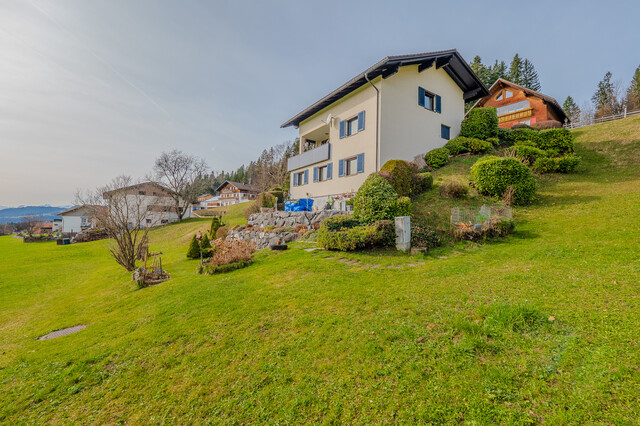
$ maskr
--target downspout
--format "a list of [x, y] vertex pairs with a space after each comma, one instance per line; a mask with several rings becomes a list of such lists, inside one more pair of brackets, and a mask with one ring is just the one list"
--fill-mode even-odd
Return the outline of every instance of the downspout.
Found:
[[379, 165], [379, 95], [380, 93], [378, 88], [369, 80], [368, 76], [368, 72], [365, 72], [364, 76], [366, 80], [376, 91], [376, 163], [375, 161], [376, 167], [376, 172], [378, 171]]

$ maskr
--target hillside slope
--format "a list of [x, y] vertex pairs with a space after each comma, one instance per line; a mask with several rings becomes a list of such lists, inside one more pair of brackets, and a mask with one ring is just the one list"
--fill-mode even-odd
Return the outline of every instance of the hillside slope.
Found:
[[[137, 291], [127, 275], [108, 256], [105, 241], [67, 246], [23, 243], [10, 237], [0, 237], [0, 393], [0, 422], [172, 422], [283, 423], [287, 422], [514, 423], [635, 423], [640, 416], [639, 282], [640, 198], [640, 116], [576, 130], [578, 153], [584, 160], [577, 174], [542, 176], [539, 203], [516, 211], [517, 234], [501, 243], [449, 247], [423, 258], [375, 253], [348, 254], [304, 251], [305, 242], [281, 253], [261, 252], [252, 267], [213, 277], [195, 275], [196, 262], [183, 258], [191, 234], [208, 226], [208, 220], [192, 220], [153, 231], [151, 249], [164, 251], [163, 263], [173, 276], [169, 282]], [[34, 340], [53, 329], [87, 323], [88, 327], [79, 333], [47, 341]], [[444, 168], [442, 176], [459, 172]]]

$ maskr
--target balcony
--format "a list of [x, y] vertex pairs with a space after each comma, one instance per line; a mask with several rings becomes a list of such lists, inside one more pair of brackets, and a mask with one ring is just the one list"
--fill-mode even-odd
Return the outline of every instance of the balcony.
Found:
[[509, 122], [514, 120], [523, 119], [521, 118], [531, 117], [533, 114], [533, 108], [529, 108], [517, 111], [497, 116], [499, 123]]
[[295, 170], [320, 162], [325, 161], [330, 159], [330, 145], [331, 145], [328, 141], [327, 143], [298, 155], [289, 158], [287, 165], [287, 171]]

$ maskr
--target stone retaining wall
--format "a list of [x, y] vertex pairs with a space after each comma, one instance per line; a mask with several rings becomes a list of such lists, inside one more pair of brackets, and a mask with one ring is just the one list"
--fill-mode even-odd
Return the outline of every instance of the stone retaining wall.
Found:
[[279, 240], [283, 243], [287, 243], [296, 240], [300, 237], [299, 233], [290, 231], [280, 232], [266, 232], [261, 228], [252, 228], [248, 229], [228, 230], [227, 239], [232, 239], [250, 241], [256, 244], [258, 250], [265, 248], [272, 244], [277, 244]]
[[253, 214], [249, 217], [248, 224], [261, 227], [273, 226], [280, 227], [292, 227], [296, 225], [301, 225], [310, 226], [320, 222], [329, 217], [337, 215], [349, 215], [351, 212], [336, 210], [318, 210], [320, 211], [302, 212], [277, 212], [259, 213]]

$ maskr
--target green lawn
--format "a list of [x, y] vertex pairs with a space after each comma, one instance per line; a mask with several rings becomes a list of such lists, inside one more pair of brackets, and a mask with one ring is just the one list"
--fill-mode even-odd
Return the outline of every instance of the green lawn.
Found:
[[[310, 243], [298, 243], [286, 252], [259, 253], [253, 266], [214, 277], [196, 275], [196, 263], [183, 257], [191, 234], [209, 226], [208, 220], [194, 220], [153, 230], [151, 250], [161, 250], [172, 280], [138, 291], [128, 275], [108, 257], [106, 241], [66, 246], [43, 243], [25, 244], [11, 237], [0, 237], [0, 423], [117, 423], [250, 423], [351, 423], [396, 422], [456, 423], [635, 424], [640, 416], [640, 299], [640, 117], [575, 130], [583, 162], [577, 174], [542, 176], [539, 187], [540, 200], [534, 205], [516, 210], [517, 232], [505, 242], [480, 245], [452, 245], [423, 258], [379, 252], [350, 254], [303, 251]], [[47, 341], [36, 341], [41, 334], [80, 323], [89, 325], [79, 333]], [[465, 174], [460, 159], [437, 174], [435, 178]], [[427, 194], [415, 205], [428, 207], [431, 195]]]

